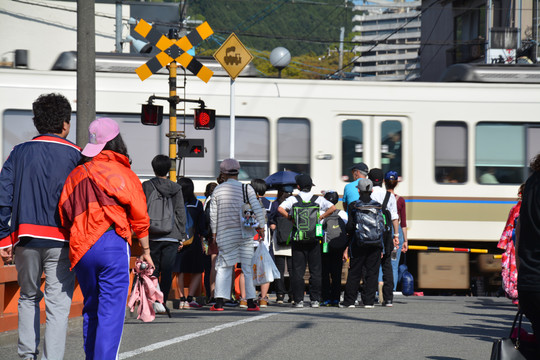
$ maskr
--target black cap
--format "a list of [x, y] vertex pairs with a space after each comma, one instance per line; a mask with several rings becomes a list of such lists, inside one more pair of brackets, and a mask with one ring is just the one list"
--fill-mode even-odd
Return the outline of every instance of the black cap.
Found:
[[355, 171], [355, 170], [359, 171], [366, 176], [368, 175], [368, 171], [369, 169], [367, 165], [365, 163], [361, 162], [356, 164], [355, 164], [351, 167], [351, 171]]
[[372, 181], [374, 185], [381, 184], [383, 180], [384, 176], [383, 172], [381, 169], [377, 168], [374, 168], [369, 171], [368, 178]]
[[300, 174], [295, 177], [296, 184], [302, 189], [302, 188], [314, 186], [314, 185], [310, 176], [306, 174]]

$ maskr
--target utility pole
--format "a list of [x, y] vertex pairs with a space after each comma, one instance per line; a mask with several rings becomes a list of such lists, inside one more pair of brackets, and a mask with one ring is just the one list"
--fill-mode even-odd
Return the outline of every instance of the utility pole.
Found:
[[344, 77], [343, 70], [343, 54], [344, 48], [343, 44], [344, 40], [344, 34], [345, 28], [343, 27], [341, 27], [340, 35], [340, 39], [339, 58], [339, 75], [342, 79]]
[[88, 141], [88, 129], [89, 125], [95, 118], [95, 14], [95, 2], [86, 0], [77, 0], [77, 119], [76, 142], [79, 146], [84, 147]]
[[539, 11], [538, 0], [533, 0], [533, 24], [532, 28], [533, 28], [532, 38], [534, 39], [533, 52], [533, 59], [530, 59], [535, 63], [537, 63], [538, 59], [538, 40], [539, 42], [538, 30], [539, 22], [538, 24]]
[[122, 0], [116, 0], [115, 11], [116, 9], [115, 16], [115, 49], [116, 53], [122, 53]]

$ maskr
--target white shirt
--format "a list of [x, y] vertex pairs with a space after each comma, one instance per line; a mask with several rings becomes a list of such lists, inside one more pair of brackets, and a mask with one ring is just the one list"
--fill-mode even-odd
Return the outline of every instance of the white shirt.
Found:
[[[322, 196], [318, 196], [315, 202], [319, 205], [322, 213], [326, 212], [329, 208], [333, 206], [333, 204]], [[281, 203], [279, 207], [283, 208], [289, 212], [294, 204], [298, 202], [297, 198], [294, 195], [289, 197]], [[306, 202], [311, 200], [312, 196], [313, 196], [313, 192], [304, 192], [300, 191], [298, 195], [302, 198], [302, 200]]]
[[[391, 220], [395, 220], [399, 218], [397, 210], [397, 205], [396, 200], [394, 194], [390, 194], [390, 197], [388, 201], [387, 208], [389, 211], [391, 215]], [[380, 203], [382, 205], [387, 192], [386, 190], [379, 186], [374, 186], [373, 191], [371, 195], [371, 199], [376, 201]]]

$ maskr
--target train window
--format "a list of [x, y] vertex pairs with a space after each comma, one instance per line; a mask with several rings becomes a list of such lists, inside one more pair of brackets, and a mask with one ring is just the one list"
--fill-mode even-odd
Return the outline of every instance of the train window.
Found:
[[[140, 120], [140, 114], [135, 115], [119, 114], [96, 113], [96, 118], [104, 117], [108, 117], [116, 121], [119, 125], [122, 138], [127, 148], [131, 161], [131, 168], [139, 177], [152, 177], [154, 173], [151, 166], [151, 162], [155, 155], [161, 153], [159, 144], [160, 140], [160, 127], [154, 127], [150, 128], [146, 126], [141, 125]], [[161, 141], [165, 142], [165, 136]], [[169, 155], [167, 150], [165, 154]]]
[[[3, 127], [2, 132], [3, 136], [2, 141], [2, 164], [6, 160], [14, 146], [18, 144], [30, 140], [39, 134], [33, 124], [33, 115], [32, 111], [24, 110], [6, 110], [3, 114]], [[75, 114], [72, 112], [70, 123], [71, 124], [70, 131], [67, 139], [75, 143], [76, 137], [76, 125]]]
[[346, 120], [342, 122], [342, 177], [343, 181], [353, 181], [351, 172], [351, 168], [355, 163], [364, 162], [363, 151], [363, 123], [359, 120]]
[[396, 171], [401, 176], [403, 176], [402, 169], [402, 126], [400, 121], [394, 120], [388, 120], [381, 123], [381, 162], [383, 173], [390, 171]]
[[[527, 167], [530, 163], [532, 159], [533, 160], [536, 155], [540, 154], [540, 127], [533, 126], [528, 128], [527, 129]], [[524, 175], [524, 179], [530, 175], [528, 167]]]
[[434, 145], [435, 151], [435, 180], [439, 183], [465, 183], [467, 179], [467, 125], [463, 122], [438, 121], [435, 126], [435, 141]]
[[277, 126], [277, 151], [278, 161], [277, 168], [279, 171], [284, 170], [289, 170], [301, 173], [310, 173], [310, 124], [308, 119], [302, 118], [279, 118]]
[[524, 181], [524, 177], [523, 169], [526, 167], [526, 158], [523, 144], [525, 141], [525, 126], [521, 124], [487, 123], [479, 123], [476, 127], [476, 157], [475, 161], [477, 182], [481, 184], [518, 184]]
[[[245, 180], [256, 178], [266, 178], [269, 174], [269, 121], [265, 118], [257, 118], [235, 117], [235, 158], [241, 163], [241, 171], [238, 179]], [[216, 141], [218, 161], [225, 159], [230, 157], [230, 144], [229, 140], [230, 128], [230, 117], [217, 117], [215, 132], [220, 135], [216, 137]]]

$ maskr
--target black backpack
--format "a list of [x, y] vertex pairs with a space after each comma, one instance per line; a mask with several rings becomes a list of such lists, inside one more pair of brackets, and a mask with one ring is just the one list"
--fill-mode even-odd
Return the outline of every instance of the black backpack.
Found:
[[343, 251], [346, 247], [348, 242], [346, 232], [346, 226], [345, 222], [339, 215], [340, 210], [336, 210], [331, 214], [324, 219], [323, 229], [325, 236], [325, 243], [327, 243], [330, 248]]
[[282, 246], [289, 245], [289, 243], [293, 227], [293, 223], [289, 219], [282, 216], [275, 217], [276, 227], [275, 231], [276, 235], [276, 243]]
[[382, 207], [378, 202], [372, 200], [368, 203], [365, 203], [360, 200], [353, 202], [353, 218], [348, 221], [354, 221], [355, 227], [354, 236], [354, 240], [358, 246], [370, 246], [383, 247], [383, 241], [385, 229]]
[[159, 236], [168, 234], [172, 232], [175, 221], [174, 207], [173, 202], [171, 197], [166, 197], [157, 189], [152, 180], [149, 180], [154, 189], [147, 199], [147, 208], [150, 219], [150, 224], [149, 233], [155, 236]]
[[317, 240], [316, 233], [316, 229], [319, 219], [319, 213], [320, 209], [319, 205], [315, 202], [318, 196], [314, 195], [312, 197], [308, 202], [304, 202], [300, 195], [296, 195], [297, 202], [292, 206], [293, 232], [292, 240], [296, 242], [314, 242]]

